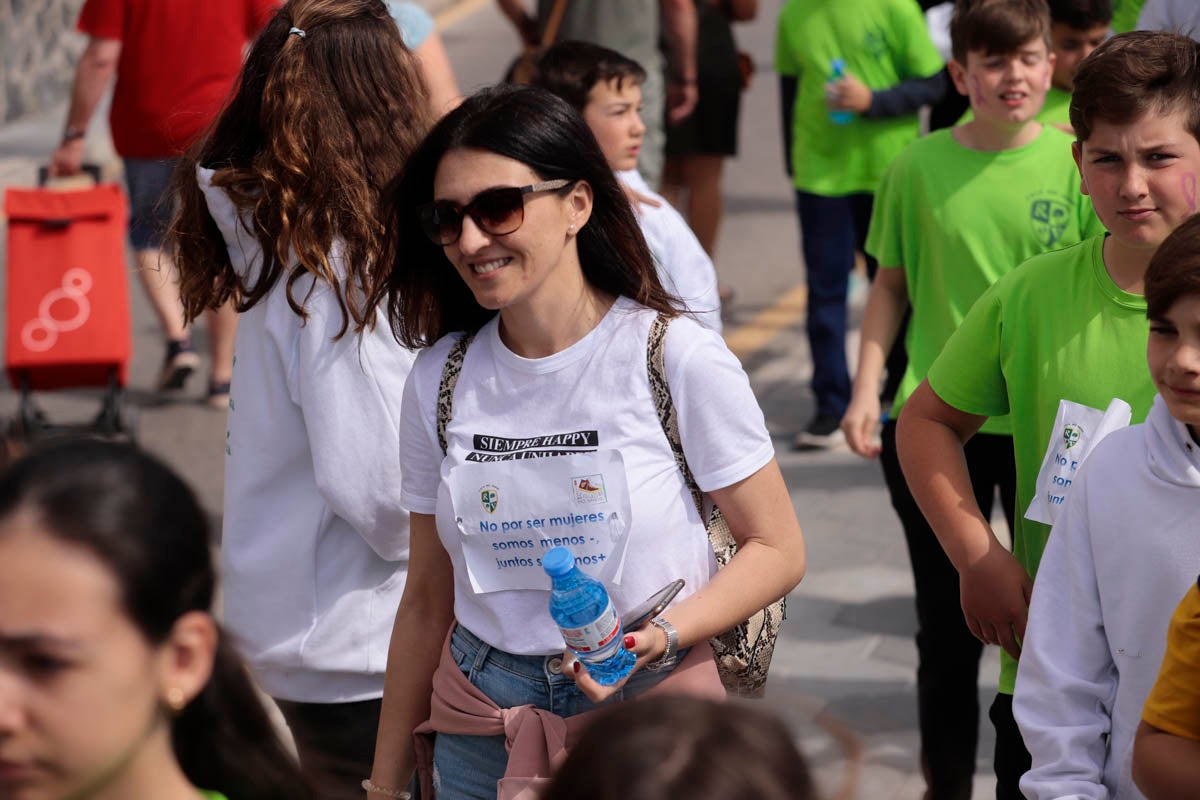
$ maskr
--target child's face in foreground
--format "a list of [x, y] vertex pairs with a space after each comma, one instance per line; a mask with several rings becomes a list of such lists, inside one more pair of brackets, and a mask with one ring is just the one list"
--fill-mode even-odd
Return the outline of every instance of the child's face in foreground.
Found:
[[1195, 438], [1200, 430], [1200, 295], [1190, 294], [1176, 300], [1161, 319], [1151, 321], [1147, 350], [1147, 360], [1154, 383], [1173, 417], [1187, 425]]
[[42, 531], [38, 523], [18, 515], [0, 523], [0, 797], [16, 800], [49, 800], [66, 797], [88, 797], [123, 771], [135, 758], [153, 732], [164, 727], [157, 653], [123, 612], [117, 582], [105, 566], [87, 550], [60, 541]]
[[1017, 125], [1033, 120], [1043, 107], [1055, 61], [1042, 38], [1038, 37], [1022, 45], [1016, 52], [991, 54], [981, 51], [968, 51], [965, 66], [952, 61], [951, 73], [958, 91], [968, 97], [976, 120], [1002, 126]]
[[1197, 211], [1197, 181], [1200, 176], [1200, 144], [1186, 126], [1187, 114], [1180, 110], [1165, 114], [1151, 111], [1131, 123], [1118, 124], [1097, 120], [1087, 141], [1074, 144], [1073, 151], [1082, 177], [1081, 190], [1091, 197], [1095, 211], [1106, 228], [1119, 242], [1128, 247], [1156, 249], [1176, 227]]
[[627, 77], [618, 84], [618, 79], [598, 83], [589, 91], [587, 103], [583, 111], [583, 116], [597, 140], [610, 167], [617, 172], [629, 170], [636, 167], [644, 134], [646, 130], [639, 113], [642, 102], [642, 88]]
[[1067, 92], [1072, 91], [1074, 77], [1080, 63], [1108, 37], [1110, 29], [1108, 23], [1099, 24], [1085, 29], [1078, 29], [1064, 23], [1053, 23], [1051, 30], [1051, 49], [1056, 58], [1052, 79], [1053, 86]]

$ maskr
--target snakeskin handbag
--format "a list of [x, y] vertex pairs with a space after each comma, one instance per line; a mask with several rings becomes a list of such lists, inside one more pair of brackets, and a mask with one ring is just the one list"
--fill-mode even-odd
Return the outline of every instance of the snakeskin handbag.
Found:
[[[758, 698], [763, 695], [770, 665], [780, 627], [786, 616], [786, 597], [774, 602], [731, 629], [709, 640], [722, 681], [729, 692], [740, 697]], [[696, 483], [686, 460], [680, 439], [677, 416], [666, 377], [665, 361], [665, 339], [670, 319], [659, 314], [652, 325], [648, 343], [647, 364], [650, 383], [660, 421], [673, 453], [702, 519], [706, 518], [704, 496]], [[706, 528], [718, 569], [724, 568], [737, 552], [737, 544], [721, 511], [714, 504], [707, 516]]]

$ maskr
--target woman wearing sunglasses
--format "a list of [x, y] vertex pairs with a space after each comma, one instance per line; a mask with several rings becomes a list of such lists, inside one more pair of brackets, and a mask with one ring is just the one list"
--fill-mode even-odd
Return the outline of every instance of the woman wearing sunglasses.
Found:
[[[401, 419], [402, 501], [411, 513], [412, 567], [393, 631], [375, 766], [367, 787], [370, 798], [398, 797], [418, 761], [410, 731], [436, 731], [428, 774], [439, 799], [507, 797], [547, 775], [565, 731], [572, 737], [580, 714], [606, 702], [671, 688], [709, 696], [723, 694], [706, 640], [792, 590], [804, 572], [803, 538], [748, 379], [720, 337], [683, 314], [662, 287], [635, 216], [587, 125], [568, 104], [541, 89], [500, 87], [477, 93], [440, 122], [414, 154], [390, 197], [393, 267], [386, 289], [392, 327], [406, 346], [423, 346], [405, 390]], [[606, 583], [617, 611], [628, 612], [668, 582], [683, 577], [687, 587], [661, 617], [624, 637], [624, 645], [638, 656], [634, 673], [620, 685], [601, 687], [578, 661], [564, 657], [562, 636], [547, 612], [549, 582], [540, 566], [540, 557], [552, 546], [569, 546], [581, 567]], [[646, 365], [651, 330], [660, 315], [666, 319], [665, 368], [687, 461], [700, 487], [724, 510], [741, 548], [719, 573], [700, 517], [660, 423]]]
[[382, 187], [397, 174], [425, 131], [428, 105], [413, 61], [383, 0], [290, 0], [254, 42], [233, 98], [206, 139], [183, 161], [177, 177], [181, 201], [172, 239], [182, 278], [181, 292], [190, 318], [231, 298], [241, 311], [227, 430], [222, 554], [227, 622], [242, 643], [260, 686], [277, 701], [296, 741], [302, 765], [323, 798], [361, 797], [361, 777], [371, 767], [391, 620], [403, 589], [408, 555], [408, 519], [398, 500], [401, 475], [396, 445], [403, 385], [415, 355], [397, 344], [384, 324], [377, 325], [365, 298], [379, 268], [383, 226], [379, 203]]

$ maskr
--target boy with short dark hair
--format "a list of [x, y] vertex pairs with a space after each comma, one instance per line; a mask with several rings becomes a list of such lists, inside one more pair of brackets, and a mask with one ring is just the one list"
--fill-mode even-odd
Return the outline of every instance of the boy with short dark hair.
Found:
[[[899, 456], [910, 488], [960, 577], [962, 607], [970, 630], [983, 641], [1003, 646], [1001, 688], [991, 712], [998, 734], [998, 797], [1021, 797], [1017, 783], [1030, 764], [1012, 717], [1012, 694], [1034, 576], [1049, 535], [1049, 526], [1023, 517], [1016, 520], [1011, 555], [999, 542], [973, 496], [962, 447], [990, 416], [1010, 414], [1016, 460], [1018, 509], [1027, 509], [1038, 490], [1039, 468], [1053, 429], [1061, 400], [1086, 410], [1106, 408], [1115, 397], [1129, 403], [1134, 423], [1146, 419], [1155, 390], [1146, 373], [1146, 301], [1142, 294], [1146, 267], [1159, 244], [1197, 209], [1197, 180], [1200, 165], [1200, 44], [1173, 34], [1134, 32], [1108, 40], [1082, 63], [1076, 75], [1071, 117], [1078, 138], [1073, 147], [1082, 187], [1110, 234], [1033, 258], [998, 281], [973, 306], [904, 407], [897, 430]], [[1001, 754], [1001, 737], [1013, 747]]]
[[[895, 418], [977, 298], [999, 278], [1030, 257], [1104, 233], [1088, 199], [1080, 194], [1068, 134], [1036, 121], [1054, 64], [1047, 45], [1052, 22], [1044, 0], [987, 0], [957, 7], [951, 28], [954, 35], [950, 73], [959, 91], [968, 96], [975, 113], [971, 121], [953, 129], [937, 131], [910, 145], [888, 168], [878, 190], [866, 248], [881, 265], [871, 288], [862, 325], [859, 362], [850, 405], [841, 423], [850, 448], [863, 457], [880, 456], [891, 500], [903, 526], [915, 580], [918, 627], [917, 685], [923, 770], [930, 800], [969, 797], [975, 770], [979, 712], [978, 675], [982, 647], [965, 623], [959, 607], [959, 579], [907, 487], [895, 452]], [[974, 495], [988, 516], [998, 488], [1010, 526], [1014, 516], [1015, 470], [1011, 429], [1007, 417], [991, 419], [965, 448]], [[912, 314], [905, 339], [909, 361], [878, 446], [870, 441], [880, 417], [878, 390], [885, 359], [908, 308]]]
[[681, 215], [664, 199], [650, 189], [636, 168], [645, 128], [640, 115], [642, 100], [641, 87], [647, 74], [638, 63], [610, 49], [586, 42], [564, 41], [549, 48], [539, 59], [533, 83], [554, 93], [576, 108], [589, 126], [609, 164], [625, 187], [645, 202], [636, 203], [638, 220], [658, 267], [661, 283], [703, 324], [719, 332], [722, 328], [717, 280], [713, 263]]
[[1070, 132], [1069, 110], [1075, 74], [1080, 63], [1109, 36], [1112, 19], [1112, 0], [1049, 0], [1051, 19], [1051, 47], [1056, 59], [1051, 86], [1041, 113], [1038, 117], [1040, 121], [1058, 126]]
[[[1196, 523], [1200, 491], [1200, 217], [1193, 216], [1164, 241], [1147, 268], [1145, 284], [1149, 338], [1146, 353], [1149, 374], [1158, 392], [1145, 423], [1111, 433], [1096, 446], [1076, 475], [1070, 494], [1052, 529], [1034, 589], [1014, 699], [1015, 715], [1032, 756], [1032, 769], [1020, 780], [1026, 800], [1057, 800], [1061, 798], [1143, 800], [1131, 773], [1134, 738], [1167, 641], [1167, 619], [1200, 570], [1200, 537]], [[1182, 686], [1158, 692], [1158, 704], [1147, 704], [1147, 718], [1174, 730], [1188, 694]]]

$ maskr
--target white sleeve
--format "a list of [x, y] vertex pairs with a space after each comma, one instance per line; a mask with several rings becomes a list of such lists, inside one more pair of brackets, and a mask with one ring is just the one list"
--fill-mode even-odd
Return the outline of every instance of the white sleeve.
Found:
[[451, 344], [458, 337], [446, 337], [420, 353], [404, 392], [401, 416], [400, 439], [400, 459], [405, 478], [401, 500], [405, 508], [414, 513], [435, 514], [441, 466], [444, 457], [436, 433], [436, 406], [443, 366]]
[[752, 475], [774, 458], [774, 448], [746, 373], [719, 334], [686, 317], [672, 320], [666, 339], [665, 363], [672, 399], [678, 415], [681, 441], [687, 461], [700, 489], [705, 492], [727, 487]]
[[415, 355], [395, 342], [385, 322], [359, 336], [351, 330], [335, 342], [333, 338], [340, 326], [339, 311], [332, 291], [322, 286], [307, 299], [308, 319], [298, 332], [299, 340], [288, 384], [302, 413], [310, 446], [317, 490], [334, 514], [347, 521], [382, 559], [397, 560], [406, 556], [409, 547], [408, 518], [401, 505], [401, 468], [397, 447], [404, 384]]
[[681, 300], [684, 306], [702, 324], [718, 333], [722, 332], [721, 308], [716, 271], [712, 261], [682, 217], [672, 207], [664, 206], [659, 208], [646, 208], [641, 213], [644, 234], [659, 269], [660, 280], [667, 291]]
[[1014, 715], [1032, 759], [1032, 769], [1021, 778], [1020, 787], [1027, 800], [1110, 800], [1103, 779], [1107, 757], [1106, 736], [1111, 730], [1111, 716], [1116, 693], [1118, 676], [1105, 632], [1094, 562], [1088, 508], [1086, 465], [1076, 480], [1076, 485], [1054, 527], [1039, 565], [1016, 682], [1013, 705]]
[[1172, 23], [1169, 3], [1164, 0], [1146, 0], [1138, 17], [1136, 26], [1136, 30], [1161, 31], [1172, 31], [1178, 26]]

